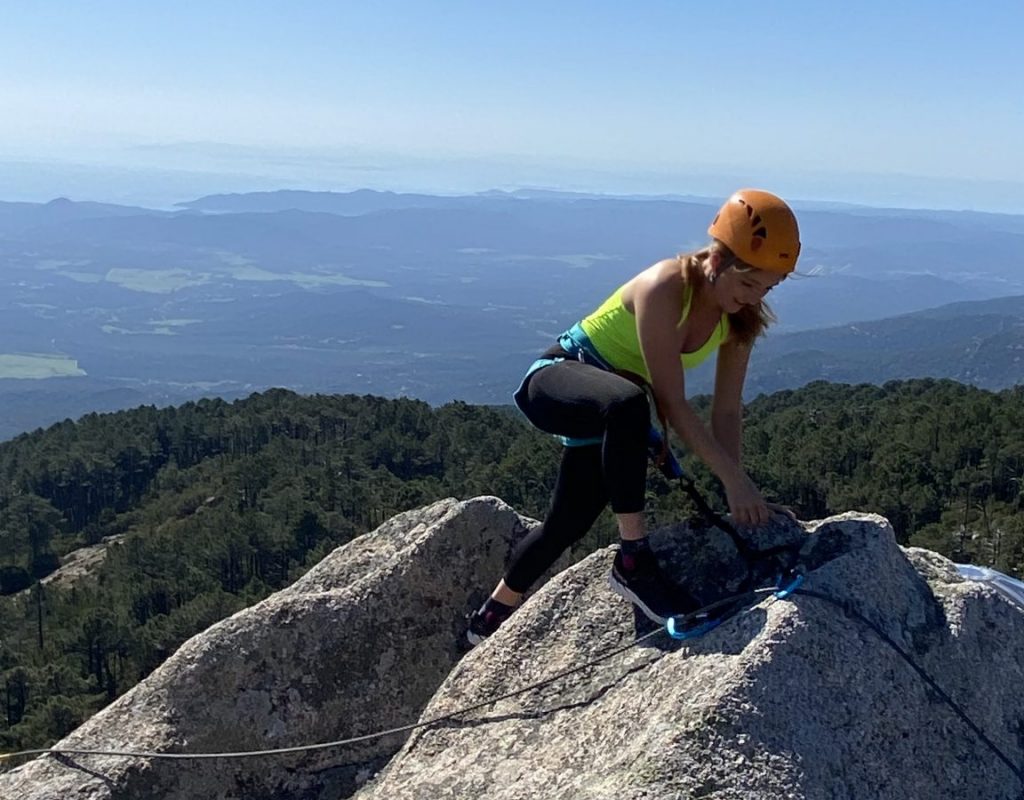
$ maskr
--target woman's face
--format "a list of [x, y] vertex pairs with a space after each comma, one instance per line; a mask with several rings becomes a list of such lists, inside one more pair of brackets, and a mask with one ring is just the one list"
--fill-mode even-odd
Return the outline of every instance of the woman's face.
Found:
[[768, 292], [784, 279], [782, 275], [757, 269], [742, 269], [728, 268], [720, 274], [712, 285], [712, 289], [719, 304], [726, 313], [736, 313], [745, 306], [754, 306], [761, 302]]

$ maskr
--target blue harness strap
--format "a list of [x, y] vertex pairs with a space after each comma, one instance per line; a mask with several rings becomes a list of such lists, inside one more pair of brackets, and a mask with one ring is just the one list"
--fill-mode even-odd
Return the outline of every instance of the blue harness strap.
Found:
[[575, 359], [585, 363], [591, 364], [607, 371], [614, 371], [613, 367], [601, 356], [587, 334], [578, 322], [558, 337], [558, 345]]

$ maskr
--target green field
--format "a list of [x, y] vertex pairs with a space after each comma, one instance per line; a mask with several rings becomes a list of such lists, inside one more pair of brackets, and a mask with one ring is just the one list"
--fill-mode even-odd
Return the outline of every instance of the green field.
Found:
[[162, 294], [170, 293], [186, 287], [202, 285], [209, 282], [209, 274], [195, 273], [182, 269], [159, 270], [115, 268], [108, 270], [105, 280], [133, 291]]
[[83, 376], [87, 373], [79, 367], [77, 360], [63, 355], [31, 354], [0, 354], [0, 378], [27, 379], [41, 379], [57, 377]]

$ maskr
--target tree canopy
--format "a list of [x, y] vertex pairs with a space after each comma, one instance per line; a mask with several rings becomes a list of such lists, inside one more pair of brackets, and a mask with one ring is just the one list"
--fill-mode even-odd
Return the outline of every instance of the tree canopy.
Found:
[[[357, 396], [305, 396], [274, 389], [233, 403], [212, 399], [164, 409], [148, 407], [112, 414], [92, 414], [0, 443], [0, 595], [0, 686], [4, 687], [0, 750], [39, 746], [54, 741], [149, 674], [185, 640], [209, 625], [289, 584], [330, 551], [399, 512], [451, 496], [497, 495], [526, 515], [542, 518], [556, 474], [559, 450], [556, 440], [529, 427], [510, 409], [453, 403], [437, 408], [415, 400]], [[951, 557], [1021, 575], [1024, 557], [1024, 387], [993, 393], [948, 381], [918, 380], [876, 386], [819, 384], [758, 398], [747, 407], [744, 442], [745, 464], [769, 498], [793, 506], [805, 520], [849, 510], [875, 511], [889, 518], [901, 543], [925, 546]], [[682, 492], [652, 470], [647, 484], [651, 524], [678, 520], [692, 513]], [[87, 578], [54, 580], [53, 572], [69, 553], [104, 543], [107, 555]], [[694, 458], [683, 464], [720, 508], [725, 508], [719, 485]], [[614, 522], [607, 513], [578, 549], [582, 553], [614, 539]], [[709, 403], [700, 397], [695, 404], [706, 415]]]

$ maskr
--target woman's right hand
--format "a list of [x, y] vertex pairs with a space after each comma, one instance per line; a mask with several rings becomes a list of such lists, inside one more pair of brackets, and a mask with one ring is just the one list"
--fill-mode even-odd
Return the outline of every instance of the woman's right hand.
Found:
[[757, 527], [767, 522], [771, 516], [766, 502], [757, 488], [751, 480], [744, 472], [730, 484], [725, 486], [728, 504], [734, 522], [740, 526], [751, 527]]

